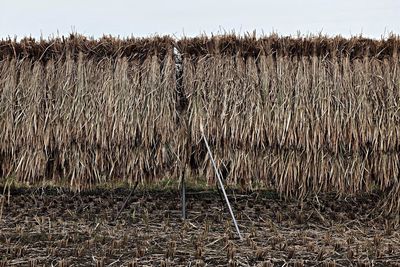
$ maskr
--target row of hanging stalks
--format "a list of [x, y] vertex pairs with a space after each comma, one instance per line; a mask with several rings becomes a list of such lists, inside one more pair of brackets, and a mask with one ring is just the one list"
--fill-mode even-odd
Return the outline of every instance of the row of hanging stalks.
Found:
[[177, 178], [183, 170], [189, 175], [206, 177], [210, 183], [214, 180], [214, 174], [203, 143], [200, 128], [201, 122], [224, 178], [228, 183], [246, 188], [274, 188], [284, 196], [304, 196], [309, 193], [333, 191], [348, 194], [380, 190], [386, 194], [386, 205], [389, 211], [398, 211], [400, 207], [399, 155], [400, 151], [400, 39], [396, 35], [384, 40], [316, 36], [289, 38], [274, 36], [261, 37], [225, 35], [221, 36], [175, 39], [163, 37], [120, 39], [105, 37], [96, 40], [77, 35], [49, 40], [0, 40], [0, 177], [13, 179], [28, 184], [50, 184], [66, 186], [79, 190], [92, 187], [97, 184], [141, 181], [150, 182], [167, 177]]

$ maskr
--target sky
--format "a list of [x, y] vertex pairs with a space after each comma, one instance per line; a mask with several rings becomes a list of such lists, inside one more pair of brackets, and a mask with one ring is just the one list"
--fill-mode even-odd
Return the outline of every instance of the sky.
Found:
[[238, 34], [244, 34], [255, 31], [259, 35], [267, 35], [273, 32], [283, 36], [291, 36], [322, 33], [330, 36], [339, 35], [349, 37], [361, 34], [366, 37], [379, 39], [383, 37], [387, 37], [390, 32], [400, 35], [400, 0], [262, 0], [200, 0], [196, 1], [184, 0], [144, 0], [140, 1], [128, 0], [0, 0], [0, 38], [15, 37], [19, 39], [26, 36], [31, 36], [36, 38], [43, 37], [67, 35], [74, 32], [97, 38], [105, 34], [110, 34], [114, 36], [127, 37], [131, 36], [142, 37], [157, 35], [170, 35], [178, 38], [184, 36], [190, 37], [202, 34], [219, 34], [233, 31]]

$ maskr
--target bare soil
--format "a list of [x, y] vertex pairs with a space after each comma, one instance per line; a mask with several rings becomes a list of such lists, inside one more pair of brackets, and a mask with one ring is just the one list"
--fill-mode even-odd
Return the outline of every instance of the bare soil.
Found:
[[55, 189], [13, 189], [9, 196], [2, 196], [3, 208], [0, 223], [0, 266], [174, 266], [380, 266], [400, 266], [400, 235], [398, 218], [386, 218], [375, 208], [379, 197], [375, 195], [346, 198], [330, 195], [309, 198], [303, 202], [282, 200], [271, 192], [244, 193], [228, 191], [244, 238], [239, 240], [218, 193], [214, 191], [189, 191], [187, 197], [187, 219], [182, 221], [179, 191], [136, 191], [116, 221], [117, 215], [129, 193], [129, 189], [98, 190], [79, 194]]

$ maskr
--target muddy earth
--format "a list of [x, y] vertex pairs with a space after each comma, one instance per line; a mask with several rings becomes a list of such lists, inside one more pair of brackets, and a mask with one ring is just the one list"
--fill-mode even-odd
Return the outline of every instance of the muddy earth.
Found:
[[[187, 196], [187, 220], [181, 218], [180, 193], [172, 191], [148, 191], [138, 190], [127, 200], [130, 189], [98, 190], [79, 194], [58, 189], [13, 189], [1, 197], [0, 214], [0, 266], [190, 266], [389, 266], [400, 266], [400, 231], [398, 217], [384, 217], [376, 207], [379, 197], [372, 195], [347, 198], [331, 195], [311, 197], [302, 202], [282, 200], [271, 192], [244, 193], [228, 191], [243, 237], [239, 240], [229, 216], [228, 210], [222, 203], [218, 192], [189, 190]], [[120, 212], [121, 208], [126, 201], [126, 207]]]

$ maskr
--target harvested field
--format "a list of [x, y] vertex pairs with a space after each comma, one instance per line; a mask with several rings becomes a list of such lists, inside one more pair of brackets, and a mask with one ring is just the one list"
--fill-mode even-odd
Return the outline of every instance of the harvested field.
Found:
[[244, 237], [243, 242], [237, 239], [233, 228], [216, 192], [206, 191], [190, 191], [188, 195], [188, 220], [182, 221], [180, 217], [179, 193], [167, 191], [139, 191], [133, 196], [117, 221], [113, 221], [129, 193], [129, 189], [99, 190], [79, 194], [55, 189], [11, 190], [10, 204], [4, 203], [0, 225], [0, 266], [108, 266], [400, 266], [400, 236], [398, 219], [381, 216], [375, 205], [379, 197], [373, 194], [356, 198], [339, 198], [335, 195], [327, 195], [307, 199], [302, 203], [280, 201], [275, 193], [265, 192], [247, 194], [228, 190]]

